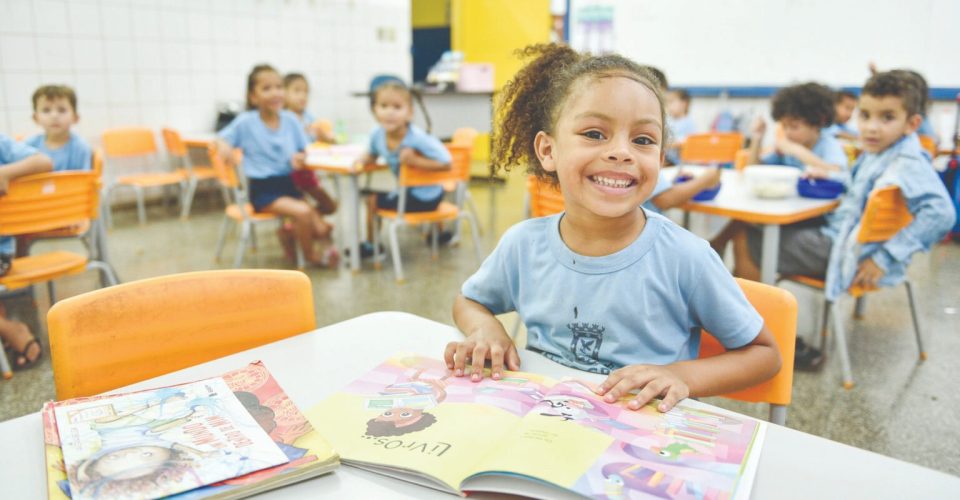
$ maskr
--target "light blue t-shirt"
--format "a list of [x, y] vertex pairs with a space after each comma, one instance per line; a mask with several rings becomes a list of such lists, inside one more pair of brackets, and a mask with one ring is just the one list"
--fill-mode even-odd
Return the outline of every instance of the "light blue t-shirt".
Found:
[[307, 136], [311, 141], [315, 141], [317, 139], [315, 135], [308, 129], [316, 120], [316, 116], [311, 113], [305, 109], [299, 117], [302, 126]]
[[849, 126], [845, 123], [835, 123], [823, 129], [821, 133], [826, 133], [833, 137], [837, 137], [841, 132], [851, 135], [855, 137], [859, 135], [858, 131]]
[[[386, 132], [382, 127], [378, 127], [371, 133], [369, 150], [371, 155], [384, 158], [388, 166], [395, 176], [399, 176], [400, 163], [399, 158], [399, 152], [404, 148], [412, 148], [425, 157], [433, 160], [449, 164], [452, 160], [450, 153], [439, 139], [427, 133], [415, 125], [410, 124], [404, 138], [396, 149], [388, 150]], [[443, 186], [423, 186], [410, 188], [410, 194], [419, 200], [425, 202], [429, 202], [437, 199], [443, 195]]]
[[671, 180], [667, 179], [661, 170], [658, 175], [657, 183], [649, 198], [642, 204], [642, 207], [652, 212], [660, 213], [660, 211], [653, 202], [653, 198], [664, 192], [672, 187]]
[[91, 171], [92, 151], [89, 145], [81, 138], [71, 131], [69, 141], [59, 148], [53, 149], [48, 148], [45, 143], [45, 134], [38, 134], [26, 140], [26, 144], [49, 156], [53, 162], [54, 167], [54, 171], [76, 170], [81, 171]]
[[[30, 146], [14, 140], [6, 135], [0, 134], [0, 166], [19, 161], [38, 153], [36, 149]], [[0, 237], [0, 254], [7, 255], [11, 255], [15, 253], [15, 238], [10, 236]]]
[[284, 110], [280, 112], [279, 126], [276, 130], [268, 128], [260, 117], [259, 111], [251, 110], [239, 114], [229, 125], [219, 132], [219, 136], [233, 146], [243, 150], [243, 169], [247, 177], [257, 179], [278, 176], [289, 175], [293, 169], [291, 161], [293, 155], [304, 150], [308, 144], [309, 140], [300, 121], [294, 113]]
[[663, 365], [698, 357], [701, 328], [708, 330], [729, 349], [745, 346], [756, 338], [764, 323], [708, 243], [659, 215], [647, 212], [647, 225], [637, 239], [622, 251], [598, 258], [576, 254], [565, 245], [558, 230], [562, 214], [525, 220], [510, 228], [477, 272], [462, 285], [462, 295], [487, 307], [494, 315], [516, 310], [528, 328], [527, 349], [574, 368], [603, 374], [624, 366], [642, 363]]
[[[810, 151], [828, 164], [839, 165], [842, 169], [846, 170], [848, 165], [848, 159], [847, 155], [839, 141], [831, 134], [821, 132], [819, 140]], [[765, 156], [761, 159], [761, 163], [771, 165], [784, 165], [802, 169], [805, 167], [804, 163], [795, 157], [774, 152]]]
[[[670, 141], [673, 143], [681, 143], [690, 135], [696, 132], [696, 125], [691, 117], [688, 115], [685, 117], [675, 120], [668, 116], [667, 123], [670, 133]], [[680, 164], [679, 149], [669, 149], [666, 156], [670, 163], [676, 164]]]

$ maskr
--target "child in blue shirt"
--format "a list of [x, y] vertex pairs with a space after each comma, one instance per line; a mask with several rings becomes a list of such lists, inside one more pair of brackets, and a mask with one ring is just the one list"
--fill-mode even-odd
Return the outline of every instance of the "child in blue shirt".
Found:
[[857, 96], [849, 91], [840, 90], [835, 93], [835, 116], [834, 123], [825, 129], [826, 132], [838, 139], [850, 141], [858, 139], [856, 130], [847, 124], [852, 117], [857, 105]]
[[696, 126], [693, 120], [689, 115], [690, 95], [685, 89], [674, 89], [667, 92], [666, 97], [668, 116], [667, 121], [670, 134], [670, 147], [666, 156], [668, 164], [680, 164], [679, 151], [680, 147], [688, 136], [696, 132]]
[[[947, 191], [921, 148], [916, 132], [921, 122], [922, 98], [917, 86], [903, 72], [892, 71], [874, 74], [864, 85], [859, 103], [858, 125], [863, 152], [853, 167], [837, 209], [824, 218], [781, 227], [777, 271], [782, 275], [805, 275], [826, 278], [825, 296], [831, 301], [855, 284], [867, 289], [898, 284], [904, 279], [906, 269], [914, 253], [929, 250], [953, 225], [956, 216]], [[877, 187], [898, 185], [914, 220], [886, 242], [864, 244], [853, 267], [840, 269], [841, 254], [851, 251], [848, 244], [855, 241], [863, 211], [870, 193]], [[761, 258], [762, 237], [758, 228], [741, 224], [739, 233], [734, 235], [736, 263], [735, 274], [748, 279], [759, 279], [760, 272], [756, 264]], [[798, 342], [797, 368], [817, 369], [822, 358], [815, 349]], [[806, 365], [801, 364], [805, 359], [811, 362]]]
[[[53, 164], [50, 158], [31, 147], [17, 142], [7, 136], [0, 134], [0, 198], [7, 193], [10, 182], [19, 177], [53, 170]], [[20, 322], [8, 320], [0, 311], [0, 339], [17, 353], [11, 367], [17, 371], [32, 366], [40, 359], [42, 352], [39, 342], [31, 333], [26, 325]], [[13, 237], [3, 236], [0, 240], [0, 276], [6, 275], [12, 268], [16, 241]]]
[[[243, 152], [243, 170], [249, 181], [250, 202], [256, 211], [278, 214], [293, 220], [293, 235], [281, 229], [278, 234], [289, 256], [292, 255], [293, 238], [301, 247], [304, 257], [309, 263], [323, 267], [336, 267], [338, 255], [331, 243], [331, 228], [310, 204], [303, 200], [303, 196], [294, 184], [290, 174], [294, 171], [306, 168], [304, 151], [309, 141], [301, 123], [293, 113], [283, 110], [284, 98], [283, 82], [278, 72], [269, 65], [258, 65], [249, 73], [247, 87], [248, 111], [241, 113], [229, 125], [219, 132], [221, 143], [218, 149], [226, 162], [233, 162], [232, 147], [240, 148]], [[321, 249], [314, 248], [316, 242], [320, 243]]]
[[[635, 389], [640, 391], [627, 407], [636, 411], [653, 398], [662, 397], [658, 410], [667, 411], [683, 398], [718, 394], [755, 385], [775, 375], [781, 363], [774, 339], [714, 252], [701, 240], [663, 217], [640, 207], [654, 188], [664, 156], [665, 114], [662, 95], [650, 71], [618, 55], [589, 56], [559, 44], [528, 46], [523, 55], [534, 57], [501, 92], [503, 118], [493, 148], [494, 167], [503, 169], [522, 164], [531, 173], [561, 186], [566, 211], [555, 216], [525, 220], [508, 230], [493, 253], [464, 284], [454, 306], [454, 320], [467, 338], [447, 345], [444, 358], [456, 377], [470, 372], [473, 381], [480, 381], [485, 358], [491, 361], [493, 379], [501, 378], [503, 368], [519, 370], [519, 357], [514, 344], [494, 314], [517, 310], [528, 329], [528, 349], [571, 367], [610, 375], [597, 390], [609, 403]], [[697, 360], [701, 327], [713, 333], [729, 350], [716, 358]]]
[[[370, 88], [371, 109], [379, 125], [371, 134], [368, 154], [360, 161], [365, 164], [374, 162], [382, 156], [394, 175], [399, 176], [401, 164], [425, 170], [445, 170], [450, 168], [452, 156], [440, 140], [411, 123], [413, 116], [413, 93], [399, 78], [386, 76], [375, 79]], [[405, 212], [427, 212], [436, 210], [445, 194], [441, 185], [408, 187], [405, 208]], [[399, 191], [391, 191], [368, 197], [368, 235], [375, 231], [373, 215], [377, 209], [396, 210], [399, 202]], [[364, 256], [372, 255], [373, 245], [365, 241], [360, 248]], [[440, 243], [448, 242], [452, 234], [445, 231], [440, 236]]]
[[92, 151], [89, 145], [81, 138], [69, 129], [78, 122], [76, 94], [72, 88], [64, 85], [45, 85], [35, 91], [32, 98], [34, 112], [33, 119], [45, 131], [26, 140], [26, 144], [49, 156], [53, 162], [55, 171], [74, 170], [88, 171], [91, 169]]
[[782, 137], [776, 137], [775, 151], [761, 158], [760, 151], [766, 126], [766, 121], [759, 117], [753, 125], [749, 164], [757, 163], [783, 165], [804, 169], [805, 175], [816, 177], [840, 176], [847, 168], [847, 156], [841, 144], [831, 135], [823, 132], [824, 128], [832, 124], [835, 118], [834, 95], [830, 89], [820, 84], [811, 82], [783, 88], [774, 95], [772, 103], [772, 116], [783, 128]]
[[[289, 73], [284, 78], [284, 90], [285, 108], [298, 116], [308, 137], [313, 141], [320, 141], [333, 144], [335, 141], [331, 133], [324, 129], [316, 119], [306, 108], [309, 98], [309, 87], [306, 79], [301, 73]], [[321, 215], [329, 215], [336, 211], [337, 203], [320, 184], [315, 173], [307, 169], [296, 170], [291, 174], [296, 187], [314, 199], [316, 208]]]

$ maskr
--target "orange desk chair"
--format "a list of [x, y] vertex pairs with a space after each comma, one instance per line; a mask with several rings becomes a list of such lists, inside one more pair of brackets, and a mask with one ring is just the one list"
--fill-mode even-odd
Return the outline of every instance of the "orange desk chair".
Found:
[[[80, 224], [98, 217], [100, 183], [95, 173], [69, 171], [31, 175], [19, 178], [10, 183], [7, 193], [0, 198], [0, 236], [16, 236], [41, 232]], [[14, 259], [10, 272], [0, 278], [0, 291], [14, 290], [46, 282], [51, 304], [55, 303], [56, 297], [53, 281], [61, 277], [78, 274], [90, 269], [97, 269], [101, 274], [101, 280], [112, 286], [118, 282], [111, 267], [105, 263], [74, 252], [57, 250]], [[8, 379], [11, 374], [5, 355], [0, 351], [0, 371]]]
[[[26, 240], [22, 254], [29, 255], [30, 249], [36, 241], [47, 239], [79, 239], [86, 249], [91, 260], [98, 261], [109, 267], [113, 276], [118, 276], [109, 260], [106, 243], [106, 236], [101, 219], [85, 220], [79, 224], [58, 228], [29, 235]], [[93, 172], [99, 184], [103, 168], [103, 152], [99, 148], [94, 150], [91, 163]], [[108, 278], [105, 273], [101, 273], [101, 286], [109, 286]], [[18, 253], [20, 253], [20, 245], [24, 241], [18, 241]]]
[[735, 163], [737, 156], [737, 152], [743, 148], [743, 137], [740, 133], [732, 132], [708, 132], [688, 135], [681, 147], [680, 152], [681, 163], [690, 164], [716, 164]]
[[919, 135], [918, 137], [921, 145], [923, 149], [927, 151], [930, 155], [930, 159], [936, 158], [938, 151], [937, 145], [935, 140], [932, 136], [926, 135]]
[[[912, 222], [912, 216], [897, 186], [889, 186], [875, 189], [869, 198], [861, 222], [861, 227], [857, 236], [858, 245], [851, 254], [844, 254], [843, 258], [855, 258], [859, 253], [859, 245], [866, 243], [880, 242], [888, 240]], [[833, 328], [837, 338], [837, 344], [843, 371], [843, 387], [850, 390], [854, 385], [843, 320], [837, 312], [841, 296], [835, 304], [825, 300], [824, 313], [821, 334], [821, 350], [825, 348], [831, 309], [833, 313]], [[907, 278], [904, 283], [906, 289], [920, 360], [926, 360], [927, 355], [924, 349], [911, 284]], [[823, 290], [825, 286], [824, 280], [802, 275], [794, 275], [781, 278], [818, 290]], [[847, 292], [850, 296], [859, 300], [863, 298], [865, 294], [876, 290], [853, 286]]]
[[[483, 228], [479, 221], [479, 215], [475, 203], [466, 183], [462, 184], [453, 181], [449, 181], [443, 184], [446, 193], [453, 193], [455, 202], [459, 210], [469, 209], [477, 225], [478, 233], [483, 234]], [[476, 139], [479, 134], [476, 129], [468, 127], [462, 127], [455, 130], [449, 145], [466, 147], [468, 152], [467, 158], [460, 160], [468, 163], [467, 170], [469, 171], [472, 160], [472, 155]], [[454, 241], [456, 242], [460, 240], [461, 232], [459, 221], [456, 226]], [[469, 181], [469, 175], [466, 180]]]
[[141, 280], [84, 294], [61, 301], [51, 308], [47, 317], [57, 399], [90, 396], [316, 329], [312, 289], [309, 278], [301, 272], [277, 270], [218, 270], [178, 274]]
[[[748, 300], [762, 317], [766, 326], [774, 336], [781, 355], [782, 363], [781, 369], [772, 379], [753, 387], [721, 396], [725, 398], [750, 402], [764, 402], [770, 404], [769, 421], [781, 425], [786, 425], [787, 408], [791, 402], [794, 358], [798, 309], [796, 299], [790, 292], [783, 289], [757, 282], [735, 278]], [[707, 358], [721, 353], [726, 350], [713, 336], [703, 330], [699, 358]]]
[[564, 211], [564, 200], [559, 185], [553, 185], [546, 181], [540, 179], [533, 175], [529, 175], [527, 179], [527, 187], [525, 213], [528, 218], [533, 217], [542, 217], [552, 215]]
[[[152, 164], [159, 163], [159, 153], [152, 129], [139, 127], [108, 129], [102, 136], [105, 155], [108, 161], [121, 160], [129, 161], [135, 158]], [[144, 172], [118, 176], [106, 189], [104, 197], [107, 205], [106, 215], [112, 226], [112, 216], [109, 204], [112, 191], [120, 186], [130, 187], [134, 190], [137, 199], [138, 219], [141, 225], [146, 224], [146, 216], [143, 189], [153, 187], [165, 187], [175, 185], [180, 186], [181, 204], [187, 187], [187, 177], [183, 171], [158, 171], [156, 172]]]
[[[430, 224], [432, 235], [432, 255], [435, 260], [438, 256], [438, 228], [440, 223], [450, 221], [461, 221], [466, 218], [470, 223], [476, 253], [478, 261], [482, 260], [480, 238], [475, 217], [467, 211], [461, 210], [454, 204], [442, 200], [435, 211], [406, 213], [407, 188], [420, 186], [441, 185], [451, 181], [458, 184], [457, 190], [465, 189], [469, 178], [469, 147], [449, 145], [447, 147], [453, 158], [450, 169], [438, 171], [417, 169], [406, 165], [401, 165], [398, 182], [399, 198], [397, 210], [376, 209], [375, 215], [378, 221], [387, 220], [391, 252], [397, 282], [402, 283], [404, 278], [397, 234], [398, 228], [405, 225], [415, 225]], [[379, 262], [379, 231], [374, 231], [375, 262]]]
[[[232, 222], [240, 227], [241, 233], [234, 259], [233, 267], [238, 269], [242, 265], [247, 246], [251, 246], [256, 252], [256, 225], [264, 223], [279, 223], [282, 227], [283, 217], [271, 213], [257, 212], [249, 202], [247, 182], [246, 177], [237, 170], [242, 163], [242, 150], [234, 149], [234, 160], [233, 165], [227, 165], [221, 158], [217, 150], [217, 142], [211, 142], [208, 146], [208, 153], [210, 161], [220, 183], [229, 193], [231, 199], [225, 210], [225, 216], [221, 225], [215, 255], [215, 261], [219, 262], [225, 242], [227, 232]], [[305, 265], [301, 247], [296, 243], [296, 257], [298, 269], [304, 269]]]
[[170, 128], [163, 128], [161, 131], [168, 154], [178, 165], [177, 171], [181, 173], [186, 179], [187, 185], [186, 191], [183, 195], [181, 211], [181, 219], [186, 220], [189, 216], [192, 203], [199, 182], [209, 180], [216, 181], [216, 174], [213, 167], [194, 166], [190, 160], [187, 148], [179, 132]]

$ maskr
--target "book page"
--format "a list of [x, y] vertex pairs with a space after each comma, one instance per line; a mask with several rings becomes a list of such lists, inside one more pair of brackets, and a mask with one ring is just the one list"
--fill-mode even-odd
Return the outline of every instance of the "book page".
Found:
[[537, 375], [506, 372], [504, 378], [498, 381], [487, 378], [475, 384], [469, 377], [453, 377], [442, 361], [416, 356], [401, 356], [390, 359], [306, 413], [317, 428], [326, 430], [326, 437], [339, 452], [344, 463], [353, 464], [362, 463], [409, 471], [432, 477], [451, 491], [456, 491], [461, 481], [475, 471], [474, 465], [485, 453], [503, 448], [502, 440], [520, 421], [522, 416], [537, 404], [553, 381]]
[[[749, 454], [762, 423], [755, 420], [693, 401], [684, 401], [668, 413], [659, 413], [654, 403], [634, 412], [624, 406], [626, 399], [617, 404], [607, 404], [592, 392], [592, 386], [576, 381], [565, 381], [553, 387], [523, 420], [514, 433], [504, 438], [510, 445], [497, 454], [491, 455], [477, 466], [491, 472], [502, 472], [508, 476], [523, 475], [542, 480], [593, 498], [631, 499], [652, 496], [671, 498], [729, 498], [745, 490], [738, 485]], [[462, 485], [465, 492], [473, 489], [470, 479]], [[509, 491], [517, 492], [515, 480]]]
[[79, 499], [107, 496], [117, 498], [166, 496], [288, 462], [287, 457], [253, 418], [220, 377], [179, 386], [91, 399], [70, 404], [55, 405], [55, 416], [72, 498]]

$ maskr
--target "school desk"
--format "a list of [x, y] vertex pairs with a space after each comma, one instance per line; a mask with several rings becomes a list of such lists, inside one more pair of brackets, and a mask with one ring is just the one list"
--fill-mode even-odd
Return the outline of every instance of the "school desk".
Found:
[[[445, 344], [462, 336], [454, 327], [401, 312], [380, 312], [366, 315], [129, 386], [122, 390], [146, 389], [216, 376], [261, 359], [298, 407], [307, 410], [394, 354], [409, 353], [441, 358]], [[950, 498], [960, 491], [960, 478], [790, 429], [770, 424], [767, 431], [752, 496], [757, 499], [862, 498]], [[38, 412], [0, 423], [0, 498], [24, 500], [46, 498], [41, 418]], [[454, 498], [448, 494], [347, 466], [341, 466], [335, 473], [262, 494], [263, 498], [280, 499], [319, 498], [427, 498], [447, 500]], [[521, 369], [555, 377], [572, 376], [597, 381], [603, 377], [569, 369], [528, 351], [521, 351]]]
[[[827, 200], [803, 198], [795, 194], [781, 199], [760, 199], [752, 193], [741, 172], [728, 169], [724, 169], [721, 175], [721, 189], [714, 200], [704, 202], [690, 201], [680, 208], [685, 211], [728, 217], [732, 219], [760, 225], [762, 229], [761, 282], [775, 285], [781, 226], [786, 225], [820, 216], [832, 211], [840, 203], [836, 200]], [[663, 169], [663, 173], [671, 181], [678, 171], [678, 167], [668, 167]], [[698, 166], [681, 168], [692, 170], [706, 168]]]

